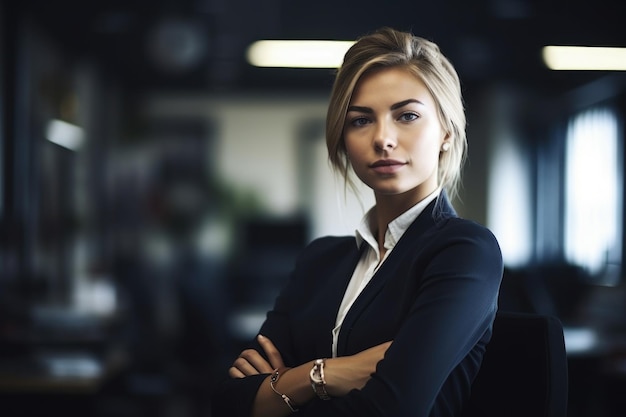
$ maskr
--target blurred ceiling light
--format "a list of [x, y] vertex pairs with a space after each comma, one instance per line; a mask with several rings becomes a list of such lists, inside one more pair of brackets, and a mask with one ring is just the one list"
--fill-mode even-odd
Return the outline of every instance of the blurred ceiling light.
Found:
[[610, 47], [567, 46], [544, 46], [542, 53], [544, 61], [548, 67], [553, 70], [593, 70], [626, 71], [626, 48]]
[[261, 40], [250, 45], [247, 51], [247, 59], [250, 64], [259, 67], [305, 68], [336, 68], [341, 65], [345, 53], [354, 42], [350, 41], [295, 40]]
[[57, 119], [53, 119], [48, 122], [46, 130], [46, 137], [49, 141], [72, 151], [76, 151], [84, 144], [84, 133], [83, 129], [75, 125]]

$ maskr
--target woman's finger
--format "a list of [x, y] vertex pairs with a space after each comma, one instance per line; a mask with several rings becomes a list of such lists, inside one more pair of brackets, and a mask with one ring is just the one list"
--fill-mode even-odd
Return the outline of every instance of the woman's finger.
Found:
[[234, 366], [233, 366], [229, 369], [228, 373], [231, 378], [244, 378], [246, 375], [237, 368]]
[[284, 363], [282, 359], [282, 356], [276, 347], [270, 339], [262, 335], [258, 335], [257, 340], [263, 349], [270, 362], [270, 366], [274, 369], [282, 368], [284, 367]]
[[268, 358], [269, 362], [258, 352], [253, 349], [245, 349], [234, 362], [228, 373], [231, 378], [242, 378], [247, 376], [273, 372], [274, 369], [283, 368], [284, 365], [281, 354], [269, 338], [259, 335], [257, 339]]
[[271, 373], [273, 370], [272, 366], [260, 353], [253, 349], [248, 349], [243, 351], [240, 355], [238, 359], [242, 359], [248, 362], [249, 365], [253, 367], [256, 373]]
[[241, 356], [233, 362], [232, 367], [238, 369], [242, 374], [246, 376], [255, 375], [261, 373], [249, 360]]

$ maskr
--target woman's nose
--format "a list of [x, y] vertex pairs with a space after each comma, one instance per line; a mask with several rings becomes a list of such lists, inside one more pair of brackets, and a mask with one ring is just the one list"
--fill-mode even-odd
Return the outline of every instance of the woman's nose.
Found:
[[397, 142], [392, 128], [385, 123], [380, 123], [377, 130], [374, 142], [377, 149], [382, 151], [386, 151], [393, 150], [397, 146]]

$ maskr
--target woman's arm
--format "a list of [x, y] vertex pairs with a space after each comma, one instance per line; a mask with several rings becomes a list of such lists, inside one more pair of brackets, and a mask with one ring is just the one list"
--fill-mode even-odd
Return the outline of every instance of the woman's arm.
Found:
[[269, 374], [261, 384], [255, 397], [252, 409], [252, 417], [277, 417], [286, 416], [312, 399], [314, 395], [308, 380], [307, 366], [312, 366], [314, 362], [307, 363], [294, 368], [285, 367], [280, 353], [271, 340], [262, 335], [257, 335], [257, 341], [265, 353], [267, 360], [257, 351], [253, 349], [245, 349], [235, 361], [229, 371], [229, 377], [234, 378], [243, 378], [260, 374]]
[[268, 361], [254, 349], [247, 349], [243, 351], [234, 362], [229, 371], [230, 378], [243, 378], [247, 376], [266, 373], [272, 373], [274, 369], [284, 368], [284, 363], [281, 354], [271, 341], [266, 337], [262, 335], [258, 335], [256, 339], [266, 354]]
[[[261, 330], [278, 347], [285, 364], [294, 368], [283, 372], [275, 385], [278, 391], [287, 394], [297, 406], [301, 406], [299, 416], [353, 417], [380, 416], [426, 416], [440, 403], [459, 407], [477, 369], [495, 310], [499, 284], [502, 272], [502, 262], [497, 242], [485, 229], [455, 222], [434, 234], [422, 235], [421, 239], [395, 248], [389, 263], [383, 266], [386, 283], [359, 313], [359, 319], [350, 325], [350, 342], [363, 341], [361, 349], [383, 340], [374, 341], [383, 325], [387, 331], [400, 314], [402, 325], [387, 338], [393, 338], [393, 344], [375, 360], [352, 363], [353, 357], [327, 359], [326, 377], [332, 400], [324, 401], [316, 398], [308, 382], [312, 361], [324, 347], [315, 345], [320, 340], [326, 340], [320, 329], [330, 328], [335, 322], [320, 307], [340, 286], [333, 283], [354, 265], [343, 265], [346, 251], [333, 249], [320, 251], [306, 260], [299, 269], [301, 279], [291, 284], [279, 297]], [[216, 398], [217, 417], [248, 417], [272, 403], [280, 410], [277, 416], [288, 415], [291, 411], [281, 398], [271, 390], [267, 373], [253, 373], [272, 368], [268, 354], [266, 368], [253, 364], [245, 378], [232, 378], [221, 386]], [[364, 386], [360, 389], [352, 372], [359, 372], [357, 364], [377, 365], [374, 375], [367, 369]], [[262, 357], [265, 353], [258, 340], [252, 346]], [[319, 262], [321, 255], [338, 258], [330, 262]], [[328, 264], [334, 269], [343, 268], [339, 274], [327, 269]], [[355, 385], [340, 381], [344, 376]], [[313, 338], [310, 331], [318, 331]]]
[[[229, 375], [233, 378], [240, 378], [265, 373], [272, 373], [278, 369], [279, 375], [272, 388], [270, 381], [271, 375], [265, 378], [259, 389], [255, 398], [252, 413], [252, 417], [277, 417], [290, 415], [292, 409], [305, 404], [315, 398], [315, 394], [311, 387], [309, 380], [309, 373], [313, 365], [313, 360], [294, 368], [285, 368], [280, 353], [271, 341], [260, 334], [257, 339], [269, 360], [269, 362], [258, 352], [252, 349], [245, 350], [235, 361], [229, 371]], [[344, 395], [353, 389], [361, 389], [370, 378], [371, 374], [375, 371], [376, 365], [383, 357], [391, 342], [387, 342], [351, 356], [327, 359], [325, 369], [326, 389], [330, 396], [336, 397]], [[287, 402], [276, 391], [287, 396]]]
[[[349, 321], [350, 341], [354, 346], [360, 341], [372, 340], [374, 334], [393, 324], [396, 315], [402, 315], [401, 324], [393, 333], [393, 343], [364, 387], [330, 401], [312, 401], [300, 416], [353, 417], [412, 416], [457, 415], [469, 394], [471, 383], [478, 370], [496, 310], [498, 290], [502, 274], [502, 260], [496, 240], [486, 229], [465, 221], [452, 220], [433, 234], [424, 235], [410, 246], [397, 246], [388, 261], [395, 261], [383, 265], [379, 279], [385, 278], [384, 285], [372, 286], [377, 291], [375, 297], [366, 298], [367, 306], [354, 305], [359, 311], [357, 320]], [[424, 248], [416, 253], [414, 248]]]

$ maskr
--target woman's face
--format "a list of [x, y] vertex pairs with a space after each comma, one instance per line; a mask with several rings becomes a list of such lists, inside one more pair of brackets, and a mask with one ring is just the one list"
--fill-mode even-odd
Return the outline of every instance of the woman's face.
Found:
[[365, 75], [358, 82], [349, 105], [344, 128], [344, 139], [348, 157], [357, 176], [375, 192], [377, 199], [383, 196], [410, 193], [410, 199], [416, 202], [424, 198], [437, 188], [437, 175], [440, 150], [446, 136], [438, 117], [435, 101], [422, 81], [407, 70], [399, 67], [393, 67], [375, 71]]

